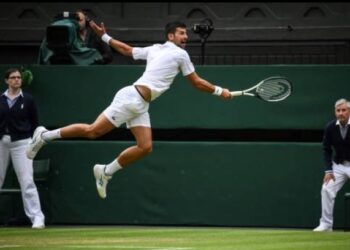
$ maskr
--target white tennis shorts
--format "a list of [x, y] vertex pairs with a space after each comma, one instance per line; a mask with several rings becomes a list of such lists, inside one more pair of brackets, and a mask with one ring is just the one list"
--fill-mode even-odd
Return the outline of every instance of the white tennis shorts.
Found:
[[131, 85], [123, 88], [118, 91], [115, 96], [112, 102], [103, 112], [103, 113], [111, 123], [118, 127], [122, 124], [126, 123], [127, 128], [136, 127], [136, 126], [151, 127], [149, 114], [148, 111], [149, 107], [149, 103], [144, 100], [137, 91], [135, 87]]

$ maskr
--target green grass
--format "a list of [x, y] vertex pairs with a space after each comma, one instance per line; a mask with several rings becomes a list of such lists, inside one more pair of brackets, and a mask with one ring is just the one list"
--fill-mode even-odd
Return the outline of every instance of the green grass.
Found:
[[337, 231], [330, 233], [315, 233], [310, 230], [285, 230], [228, 228], [186, 227], [100, 227], [94, 226], [78, 227], [75, 226], [71, 227], [49, 227], [43, 230], [35, 230], [28, 228], [0, 228], [0, 249], [60, 249], [64, 250], [75, 249], [102, 250], [100, 249], [129, 250], [245, 250], [350, 250], [350, 232]]

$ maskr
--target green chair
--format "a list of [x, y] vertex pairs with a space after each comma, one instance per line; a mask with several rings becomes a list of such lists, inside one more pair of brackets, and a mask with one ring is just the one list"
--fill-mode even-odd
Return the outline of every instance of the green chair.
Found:
[[[34, 176], [34, 180], [37, 185], [40, 184], [47, 184], [49, 169], [50, 171], [50, 159], [40, 159], [38, 160], [34, 160], [33, 163]], [[46, 189], [49, 187], [46, 185], [43, 187]]]
[[[47, 182], [49, 170], [50, 168], [50, 159], [41, 159], [37, 160], [34, 160], [33, 163], [33, 170], [34, 180], [36, 184], [45, 184], [45, 182]], [[21, 191], [19, 187], [17, 185], [16, 187], [12, 187], [4, 188], [0, 189], [0, 194], [12, 194], [21, 193]], [[47, 189], [47, 186], [44, 187]]]

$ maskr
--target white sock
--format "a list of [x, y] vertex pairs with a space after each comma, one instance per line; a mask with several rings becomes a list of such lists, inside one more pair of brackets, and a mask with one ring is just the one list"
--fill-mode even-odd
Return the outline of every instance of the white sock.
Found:
[[48, 131], [43, 133], [42, 135], [42, 139], [45, 141], [51, 141], [55, 139], [61, 138], [60, 129], [55, 129], [57, 130]]
[[117, 172], [117, 171], [122, 169], [121, 165], [118, 163], [117, 159], [115, 160], [110, 163], [106, 165], [105, 170], [105, 174], [111, 176], [116, 172]]

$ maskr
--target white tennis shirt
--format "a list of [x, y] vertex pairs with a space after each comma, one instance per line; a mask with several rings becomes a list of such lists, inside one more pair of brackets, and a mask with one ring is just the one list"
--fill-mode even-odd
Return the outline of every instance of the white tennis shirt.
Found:
[[132, 85], [144, 85], [151, 89], [151, 99], [152, 101], [158, 97], [169, 88], [177, 74], [181, 71], [184, 77], [194, 72], [194, 67], [187, 52], [170, 41], [168, 41], [163, 44], [154, 44], [154, 45], [142, 48], [138, 47], [134, 47], [132, 51], [133, 58], [136, 60], [140, 59], [147, 60], [146, 68], [144, 74]]

